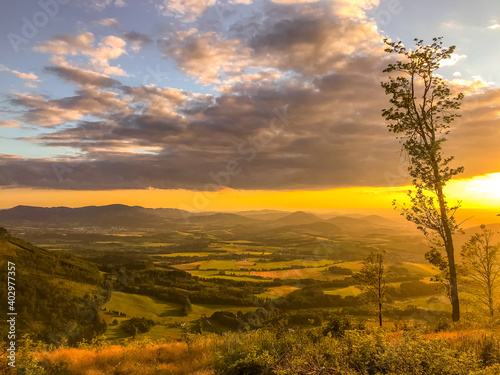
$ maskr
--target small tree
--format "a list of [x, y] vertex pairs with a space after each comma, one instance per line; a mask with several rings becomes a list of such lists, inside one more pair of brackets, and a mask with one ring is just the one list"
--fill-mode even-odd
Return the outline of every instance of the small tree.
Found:
[[384, 265], [384, 254], [381, 254], [372, 252], [372, 253], [363, 259], [363, 266], [358, 274], [357, 272], [353, 277], [357, 280], [358, 284], [357, 288], [366, 293], [367, 296], [370, 302], [375, 304], [377, 308], [379, 321], [379, 326], [382, 327], [382, 317], [383, 305], [386, 301], [387, 293], [387, 287], [386, 282], [387, 276]]
[[182, 306], [181, 311], [182, 315], [185, 316], [189, 315], [192, 311], [192, 305], [189, 298], [186, 296]]
[[386, 52], [401, 55], [403, 59], [387, 66], [384, 72], [396, 72], [400, 75], [396, 78], [390, 77], [387, 82], [381, 82], [386, 94], [391, 96], [391, 107], [382, 111], [383, 117], [389, 122], [388, 127], [390, 132], [400, 135], [403, 150], [409, 159], [408, 172], [413, 179], [412, 183], [416, 190], [408, 193], [411, 205], [395, 206], [402, 209], [402, 214], [410, 221], [414, 222], [429, 240], [431, 244], [431, 249], [426, 258], [433, 264], [446, 271], [444, 276], [448, 282], [452, 306], [452, 321], [458, 321], [460, 317], [453, 234], [460, 229], [453, 216], [460, 205], [450, 207], [444, 193], [445, 184], [454, 176], [463, 172], [463, 167], [453, 168], [449, 166], [454, 157], [444, 157], [442, 146], [449, 132], [450, 124], [459, 115], [454, 112], [459, 109], [463, 94], [453, 96], [450, 89], [442, 78], [434, 73], [440, 66], [443, 60], [449, 59], [456, 47], [443, 48], [441, 38], [434, 38], [432, 45], [424, 45], [422, 40], [415, 39], [416, 45], [415, 51], [406, 49], [401, 42], [392, 42], [384, 40], [387, 46]]
[[470, 279], [479, 292], [477, 296], [482, 303], [488, 308], [491, 319], [495, 316], [494, 309], [496, 298], [496, 291], [497, 279], [500, 272], [500, 243], [493, 245], [492, 238], [494, 235], [492, 231], [487, 229], [485, 225], [481, 225], [481, 233], [474, 234], [468, 242], [464, 244], [461, 250], [462, 261], [464, 268], [465, 275]]

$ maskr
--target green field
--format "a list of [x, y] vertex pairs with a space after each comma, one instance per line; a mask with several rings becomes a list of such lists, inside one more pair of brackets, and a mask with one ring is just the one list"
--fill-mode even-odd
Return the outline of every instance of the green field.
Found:
[[210, 260], [200, 265], [199, 270], [237, 270], [236, 261], [228, 260]]
[[257, 295], [258, 297], [263, 298], [268, 298], [273, 299], [280, 298], [294, 291], [299, 289], [298, 287], [283, 285], [284, 286], [273, 287], [266, 290], [266, 292]]
[[113, 310], [125, 313], [129, 317], [142, 317], [157, 320], [162, 320], [167, 317], [176, 316], [180, 316], [180, 305], [173, 303], [167, 303], [148, 296], [119, 292], [114, 292], [109, 302], [102, 306], [109, 310]]
[[199, 257], [216, 256], [223, 255], [226, 253], [222, 252], [186, 252], [180, 253], [176, 252], [178, 253], [162, 254], [151, 254], [151, 256], [170, 257]]
[[[108, 326], [105, 336], [108, 340], [115, 341], [120, 341], [130, 337], [122, 330], [121, 324], [133, 317], [153, 319], [158, 323], [148, 332], [137, 336], [147, 337], [153, 339], [160, 339], [165, 338], [171, 340], [176, 339], [181, 337], [183, 330], [181, 324], [190, 322], [199, 319], [204, 316], [209, 317], [216, 311], [229, 311], [236, 314], [239, 310], [244, 313], [257, 310], [257, 306], [242, 306], [212, 305], [192, 304], [192, 312], [187, 316], [181, 315], [181, 305], [176, 303], [164, 302], [151, 297], [128, 293], [118, 292], [114, 292], [109, 302], [102, 306], [107, 309], [104, 313]], [[111, 314], [110, 311], [118, 311], [126, 314], [126, 317]], [[116, 319], [118, 325], [110, 325]]]
[[238, 281], [266, 282], [272, 281], [271, 279], [267, 279], [250, 275], [249, 271], [228, 271], [225, 275], [221, 275], [218, 270], [189, 270], [188, 272], [195, 276], [206, 278], [215, 278], [230, 279]]
[[350, 296], [355, 296], [360, 294], [361, 292], [362, 291], [355, 286], [348, 286], [350, 287], [340, 288], [333, 288], [325, 289], [324, 292], [325, 294], [338, 295], [343, 296], [341, 297]]

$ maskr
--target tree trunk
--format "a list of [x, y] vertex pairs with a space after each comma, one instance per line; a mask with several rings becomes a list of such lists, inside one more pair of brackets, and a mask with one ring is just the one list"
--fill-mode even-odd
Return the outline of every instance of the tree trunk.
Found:
[[441, 220], [445, 234], [445, 247], [448, 259], [450, 290], [450, 295], [452, 307], [452, 319], [454, 323], [460, 320], [460, 313], [457, 278], [454, 254], [454, 247], [452, 235], [445, 206], [444, 197], [441, 186], [439, 185], [437, 190], [441, 216]]
[[379, 326], [382, 327], [382, 304], [383, 303], [379, 302]]
[[454, 256], [454, 252], [453, 241], [447, 245], [447, 253], [449, 262], [450, 284], [450, 292], [452, 308], [452, 319], [454, 323], [460, 320], [460, 313], [458, 292], [457, 277]]

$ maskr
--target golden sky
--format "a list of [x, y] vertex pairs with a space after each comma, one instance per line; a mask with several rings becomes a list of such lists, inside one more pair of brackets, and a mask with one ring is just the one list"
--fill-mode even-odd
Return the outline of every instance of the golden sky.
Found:
[[[164, 190], [160, 189], [136, 190], [79, 191], [71, 190], [35, 189], [3, 189], [1, 195], [0, 208], [9, 208], [16, 205], [57, 206], [79, 207], [89, 205], [123, 204], [150, 207], [167, 207], [184, 209], [190, 211], [232, 211], [258, 209], [300, 210], [321, 211], [333, 211], [337, 209], [356, 211], [364, 211], [368, 213], [391, 208], [392, 199], [403, 199], [409, 187], [401, 187], [363, 187], [341, 188], [329, 190], [297, 191], [245, 190], [226, 189], [216, 192], [196, 192], [188, 190]], [[468, 179], [451, 181], [447, 187], [447, 194], [451, 204], [459, 199], [463, 202], [462, 207], [469, 210], [480, 209], [498, 209], [500, 214], [500, 172]]]

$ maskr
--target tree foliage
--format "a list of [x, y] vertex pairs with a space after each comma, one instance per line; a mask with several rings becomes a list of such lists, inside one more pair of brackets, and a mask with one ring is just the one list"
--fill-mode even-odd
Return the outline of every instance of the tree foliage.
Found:
[[363, 265], [360, 271], [353, 276], [357, 280], [359, 289], [365, 292], [370, 302], [374, 303], [377, 307], [378, 311], [379, 325], [382, 326], [382, 313], [383, 305], [386, 301], [388, 288], [386, 283], [387, 275], [384, 265], [384, 254], [378, 254], [373, 252], [363, 259]]
[[494, 233], [490, 230], [486, 229], [486, 225], [481, 225], [481, 233], [474, 234], [468, 242], [464, 244], [461, 250], [462, 261], [464, 268], [465, 275], [472, 281], [473, 287], [476, 287], [476, 295], [481, 302], [487, 307], [490, 317], [494, 317], [495, 313], [496, 297], [497, 281], [500, 271], [500, 243], [492, 244]]

